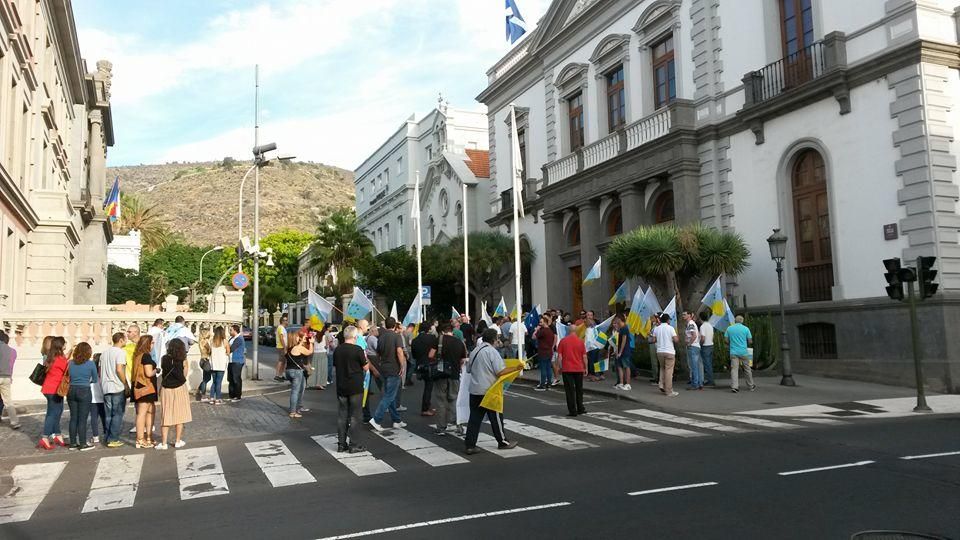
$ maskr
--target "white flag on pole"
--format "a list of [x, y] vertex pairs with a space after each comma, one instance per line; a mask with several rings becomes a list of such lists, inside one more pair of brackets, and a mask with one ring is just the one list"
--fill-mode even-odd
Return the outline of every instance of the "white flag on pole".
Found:
[[512, 182], [513, 200], [520, 217], [525, 217], [523, 202], [523, 164], [521, 156], [515, 109], [515, 106], [511, 105], [510, 113], [511, 117], [511, 132], [512, 144], [511, 148], [512, 166]]

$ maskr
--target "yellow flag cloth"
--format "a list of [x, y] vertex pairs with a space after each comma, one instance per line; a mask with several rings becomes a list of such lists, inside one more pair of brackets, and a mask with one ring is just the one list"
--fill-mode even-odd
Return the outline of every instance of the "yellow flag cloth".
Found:
[[[504, 384], [513, 382], [519, 375], [521, 371], [514, 371], [506, 375], [499, 377], [495, 383], [489, 388], [481, 402], [481, 407], [500, 413], [503, 413], [504, 395]], [[513, 368], [523, 364], [519, 359], [506, 359], [505, 363], [508, 368]]]

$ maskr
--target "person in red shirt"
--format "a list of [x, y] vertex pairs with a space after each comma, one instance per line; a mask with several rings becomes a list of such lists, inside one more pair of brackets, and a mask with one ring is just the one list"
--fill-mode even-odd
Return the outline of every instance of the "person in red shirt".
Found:
[[[65, 448], [66, 444], [60, 432], [60, 424], [63, 411], [64, 398], [57, 394], [62, 378], [67, 375], [68, 362], [65, 351], [66, 343], [64, 337], [53, 337], [47, 350], [44, 354], [44, 364], [46, 368], [46, 374], [40, 391], [46, 399], [47, 405], [42, 436], [37, 447], [44, 450], [52, 450], [56, 444]], [[43, 343], [46, 345], [46, 338]], [[75, 440], [70, 442], [75, 444]]]
[[[584, 343], [575, 332], [571, 332], [561, 340], [557, 348], [568, 409], [568, 416], [574, 417], [586, 413], [583, 403], [583, 378], [587, 371], [587, 354]], [[578, 326], [581, 321], [577, 321]]]

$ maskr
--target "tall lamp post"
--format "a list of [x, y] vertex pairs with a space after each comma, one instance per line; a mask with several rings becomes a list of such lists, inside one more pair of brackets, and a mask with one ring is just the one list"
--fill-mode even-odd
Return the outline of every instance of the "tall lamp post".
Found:
[[201, 257], [200, 264], [199, 277], [198, 282], [202, 283], [203, 273], [203, 262], [205, 257], [210, 253], [223, 250], [223, 245], [218, 245], [204, 253]]
[[783, 261], [785, 260], [788, 238], [776, 227], [771, 235], [767, 240], [770, 251], [771, 258], [776, 264], [776, 270], [778, 278], [781, 329], [780, 336], [780, 346], [782, 378], [780, 384], [784, 386], [796, 386], [792, 373], [790, 358], [790, 348], [787, 336], [784, 304], [783, 283]]

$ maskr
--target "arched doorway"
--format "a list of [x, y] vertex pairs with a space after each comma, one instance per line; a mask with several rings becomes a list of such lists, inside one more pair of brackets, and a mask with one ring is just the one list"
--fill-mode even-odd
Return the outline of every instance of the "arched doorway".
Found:
[[521, 311], [529, 311], [532, 307], [533, 302], [532, 287], [532, 271], [530, 259], [527, 255], [532, 251], [528, 240], [525, 236], [521, 236], [520, 241], [521, 263], [521, 290], [522, 296]]
[[832, 299], [832, 290], [834, 283], [828, 195], [826, 169], [822, 155], [814, 149], [807, 149], [798, 154], [791, 169], [792, 198], [796, 233], [797, 271], [800, 302], [827, 301]]

